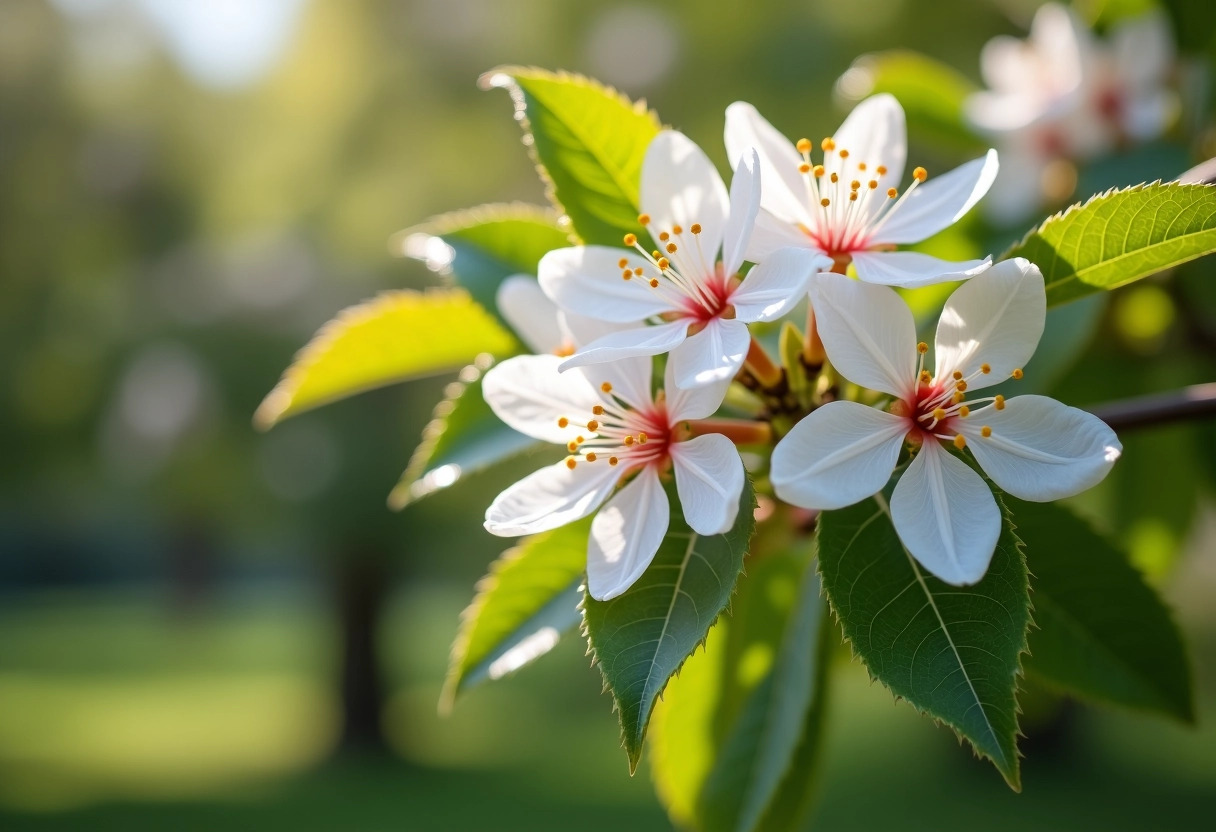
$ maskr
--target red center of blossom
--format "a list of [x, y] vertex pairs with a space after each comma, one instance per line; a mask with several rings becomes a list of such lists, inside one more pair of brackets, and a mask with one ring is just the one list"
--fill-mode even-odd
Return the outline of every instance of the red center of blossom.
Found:
[[636, 402], [628, 399], [609, 382], [600, 384], [601, 400], [584, 419], [562, 416], [556, 421], [560, 428], [582, 429], [567, 444], [568, 456], [565, 464], [573, 470], [580, 464], [604, 464], [619, 468], [621, 476], [649, 464], [665, 466], [669, 458], [669, 450], [672, 437], [665, 395], [661, 392], [651, 399]]

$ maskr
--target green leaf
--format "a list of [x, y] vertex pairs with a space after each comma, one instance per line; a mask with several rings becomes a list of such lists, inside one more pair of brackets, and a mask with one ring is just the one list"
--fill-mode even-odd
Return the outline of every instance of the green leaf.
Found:
[[549, 209], [519, 203], [486, 205], [440, 215], [420, 225], [398, 232], [389, 243], [393, 251], [423, 262], [434, 271], [450, 273], [455, 283], [468, 291], [475, 300], [488, 310], [496, 310], [496, 296], [499, 285], [505, 278], [515, 274], [536, 275], [538, 262], [548, 251], [570, 245], [569, 235], [559, 228], [556, 213]]
[[404, 473], [388, 498], [390, 509], [399, 510], [424, 497], [455, 484], [467, 476], [543, 444], [509, 427], [500, 420], [485, 401], [482, 392], [482, 376], [488, 361], [466, 366], [461, 372], [459, 380], [449, 385], [423, 433], [422, 441], [415, 450]]
[[848, 101], [858, 102], [872, 94], [888, 93], [896, 97], [904, 108], [912, 135], [940, 146], [944, 145], [960, 150], [982, 152], [985, 146], [972, 136], [963, 118], [964, 100], [978, 88], [966, 77], [948, 65], [915, 51], [898, 49], [860, 56], [837, 82], [836, 91]]
[[338, 316], [326, 324], [299, 353], [278, 384], [261, 403], [253, 418], [258, 429], [267, 429], [287, 417], [342, 398], [407, 379], [459, 369], [483, 353], [502, 354], [518, 349], [517, 341], [463, 290], [446, 289], [420, 292], [406, 290], [386, 292], [369, 301], [342, 311]]
[[584, 603], [584, 628], [590, 647], [618, 711], [631, 772], [636, 769], [655, 701], [690, 654], [703, 642], [710, 627], [730, 600], [754, 526], [755, 495], [749, 481], [741, 492], [739, 515], [733, 528], [721, 535], [701, 536], [692, 531], [675, 507], [680, 506], [673, 487], [667, 490], [673, 508], [669, 529], [649, 568], [629, 590], [610, 601], [597, 601], [588, 595]]
[[617, 91], [581, 76], [521, 67], [502, 67], [482, 77], [482, 88], [505, 88], [510, 93], [528, 145], [555, 207], [570, 219], [579, 237], [588, 244], [620, 245], [624, 233], [638, 231], [640, 173], [646, 149], [661, 127], [657, 116], [642, 102], [634, 103]]
[[1058, 505], [1008, 501], [1034, 577], [1034, 604], [1037, 629], [1030, 634], [1026, 674], [1070, 693], [1099, 702], [1158, 712], [1191, 723], [1195, 717], [1190, 669], [1180, 633], [1162, 601], [1116, 548], [1068, 510]]
[[561, 635], [577, 625], [590, 524], [589, 519], [527, 538], [493, 562], [487, 575], [478, 583], [475, 598], [463, 614], [460, 630], [454, 643], [440, 704], [441, 711], [449, 710], [459, 694], [487, 678], [496, 679], [538, 658], [556, 645]]
[[826, 593], [849, 641], [874, 678], [921, 711], [951, 727], [983, 756], [990, 758], [1014, 790], [1021, 789], [1016, 743], [1017, 725], [1016, 689], [1020, 654], [1025, 651], [1030, 614], [1026, 568], [1018, 540], [1007, 517], [986, 577], [972, 587], [952, 587], [924, 572], [901, 544], [885, 506], [870, 499], [844, 509], [824, 512], [819, 519], [818, 540], [821, 572]]
[[1037, 264], [1044, 274], [1049, 305], [1063, 303], [1100, 290], [1110, 290], [1216, 251], [1216, 186], [1154, 183], [1103, 193], [1047, 219], [1001, 258], [1024, 257]]
[[701, 793], [703, 828], [708, 831], [751, 832], [756, 829], [788, 776], [803, 736], [803, 728], [812, 710], [816, 685], [817, 647], [821, 641], [820, 627], [829, 627], [822, 614], [827, 607], [821, 597], [819, 579], [815, 569], [806, 568], [797, 600], [771, 670], [749, 697], [725, 744]]

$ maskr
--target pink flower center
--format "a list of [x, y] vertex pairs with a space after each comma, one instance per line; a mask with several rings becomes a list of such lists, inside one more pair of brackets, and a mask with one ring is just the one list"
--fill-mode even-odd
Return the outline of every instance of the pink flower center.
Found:
[[585, 429], [568, 442], [566, 464], [571, 470], [582, 464], [603, 464], [619, 468], [622, 476], [635, 469], [652, 464], [665, 468], [670, 456], [670, 445], [673, 440], [665, 397], [662, 391], [652, 400], [634, 402], [627, 399], [608, 382], [600, 384], [600, 402], [592, 407], [590, 413], [559, 416], [557, 423], [560, 428], [576, 427]]
[[[717, 252], [706, 252], [701, 245], [701, 225], [694, 223], [687, 229], [675, 224], [670, 230], [651, 229], [655, 240], [662, 248], [647, 252], [634, 234], [625, 234], [624, 243], [638, 251], [647, 261], [648, 267], [629, 267], [629, 261], [623, 257], [619, 263], [623, 280], [640, 282], [662, 298], [674, 311], [663, 316], [669, 320], [690, 319], [690, 324], [699, 328], [716, 318], [734, 318], [734, 311], [729, 301], [740, 282], [736, 276], [727, 276], [722, 263], [716, 259]], [[638, 221], [645, 226], [650, 224], [650, 217], [642, 214]]]

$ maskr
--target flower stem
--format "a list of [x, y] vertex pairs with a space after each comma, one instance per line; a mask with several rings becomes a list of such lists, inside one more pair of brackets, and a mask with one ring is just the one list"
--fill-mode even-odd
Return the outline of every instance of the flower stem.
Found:
[[719, 434], [725, 436], [738, 445], [767, 444], [773, 439], [772, 427], [766, 422], [724, 418], [712, 418], [687, 422], [693, 437], [710, 434]]
[[745, 360], [745, 366], [751, 372], [764, 388], [774, 388], [780, 386], [783, 380], [783, 370], [775, 364], [753, 335], [750, 343], [748, 353]]

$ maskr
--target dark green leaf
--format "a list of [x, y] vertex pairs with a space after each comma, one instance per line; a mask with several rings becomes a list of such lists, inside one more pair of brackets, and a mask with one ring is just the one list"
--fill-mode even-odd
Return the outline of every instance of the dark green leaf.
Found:
[[488, 310], [496, 310], [496, 292], [505, 278], [515, 274], [536, 275], [538, 262], [548, 251], [570, 245], [569, 235], [558, 227], [556, 214], [551, 210], [520, 203], [486, 205], [442, 215], [396, 234], [390, 243], [392, 250], [423, 262], [433, 270], [451, 274], [454, 281], [469, 292], [475, 300]]
[[690, 654], [703, 642], [711, 625], [728, 603], [741, 570], [754, 525], [755, 495], [749, 481], [741, 494], [739, 515], [734, 527], [724, 534], [706, 537], [693, 532], [680, 514], [674, 488], [667, 489], [673, 510], [669, 530], [650, 567], [630, 589], [613, 600], [600, 602], [587, 596], [584, 603], [584, 626], [591, 650], [612, 695], [621, 723], [623, 740], [632, 772], [640, 759], [644, 739], [655, 701]]
[[848, 508], [822, 513], [819, 522], [818, 542], [821, 572], [826, 593], [849, 641], [874, 678], [921, 711], [949, 725], [983, 756], [990, 758], [1014, 790], [1021, 788], [1016, 744], [1017, 724], [1016, 690], [1020, 654], [1025, 651], [1030, 614], [1026, 568], [1018, 540], [1007, 518], [985, 579], [970, 587], [952, 587], [925, 573], [901, 544], [885, 506], [871, 498]]
[[454, 645], [440, 705], [447, 711], [461, 692], [487, 678], [497, 679], [543, 655], [555, 646], [560, 636], [579, 622], [578, 611], [590, 523], [590, 519], [527, 538], [493, 562], [488, 573], [478, 584], [474, 600], [463, 613], [461, 627]]
[[725, 743], [701, 794], [703, 829], [749, 832], [759, 827], [767, 809], [788, 777], [803, 736], [803, 728], [813, 708], [816, 685], [817, 647], [821, 641], [820, 628], [826, 626], [818, 576], [814, 569], [806, 568], [797, 601], [770, 671], [751, 694]]
[[1187, 722], [1195, 720], [1190, 671], [1182, 639], [1165, 605], [1120, 552], [1072, 513], [1060, 506], [1009, 500], [1019, 536], [1024, 542], [1033, 582], [1036, 629], [1030, 634], [1026, 673], [1066, 691], [1095, 701], [1160, 712]]
[[1098, 291], [1112, 289], [1216, 251], [1216, 186], [1153, 183], [1101, 194], [1049, 218], [1001, 258], [1024, 257], [1040, 266], [1045, 278], [1049, 305], [1061, 303]]
[[505, 88], [510, 92], [540, 175], [548, 182], [548, 195], [558, 210], [568, 215], [578, 236], [588, 244], [620, 245], [624, 233], [638, 231], [638, 198], [642, 163], [648, 145], [661, 128], [657, 116], [641, 102], [634, 103], [616, 91], [581, 76], [520, 67], [501, 67], [483, 76], [482, 86]]
[[398, 510], [425, 496], [455, 484], [463, 478], [543, 443], [516, 431], [502, 423], [483, 399], [481, 382], [485, 364], [468, 365], [460, 374], [460, 380], [447, 386], [444, 399], [436, 406], [431, 421], [424, 430], [422, 440], [412, 456], [406, 470], [388, 498], [389, 507]]

